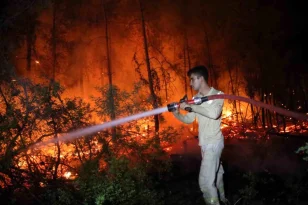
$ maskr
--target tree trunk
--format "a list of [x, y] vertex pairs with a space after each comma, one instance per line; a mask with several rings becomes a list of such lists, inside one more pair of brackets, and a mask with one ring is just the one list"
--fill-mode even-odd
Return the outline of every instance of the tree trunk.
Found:
[[[272, 120], [272, 116], [270, 111], [268, 110], [266, 110], [267, 122], [268, 125], [271, 129], [273, 127]], [[266, 104], [270, 104], [270, 101], [268, 100], [269, 96], [267, 95], [266, 94], [265, 100]]]
[[[57, 148], [57, 154], [55, 164], [55, 169], [53, 175], [53, 180], [56, 180], [58, 175], [57, 176], [59, 166], [61, 161], [60, 155], [61, 157], [61, 151], [59, 142], [57, 141], [55, 144]], [[58, 135], [56, 130], [55, 133], [55, 134], [54, 138], [57, 139], [58, 139]]]
[[211, 54], [211, 50], [209, 42], [209, 39], [207, 35], [206, 35], [205, 39], [207, 51], [208, 67], [209, 68], [208, 71], [209, 69], [210, 84], [214, 86], [215, 87], [217, 87], [217, 85], [213, 83], [216, 81], [215, 74], [213, 70], [212, 58]]
[[250, 104], [251, 109], [252, 121], [252, 122], [255, 127], [257, 127], [257, 114], [256, 116], [255, 112], [253, 108], [253, 106], [254, 105]]
[[304, 111], [307, 112], [308, 112], [308, 97], [306, 91], [304, 82], [304, 78], [299, 75], [298, 75], [300, 91], [302, 92], [302, 94], [304, 101]]
[[210, 42], [208, 35], [207, 29], [206, 29], [205, 25], [203, 25], [204, 29], [205, 38], [206, 48], [208, 62], [209, 78], [210, 82], [209, 82], [213, 87], [217, 87], [218, 86], [216, 73], [214, 69], [213, 59], [211, 51], [211, 47]]
[[57, 55], [57, 40], [56, 23], [56, 14], [57, 0], [54, 0], [53, 5], [52, 28], [52, 35], [51, 39], [52, 43], [52, 79], [54, 82], [56, 77], [56, 73]]
[[[185, 31], [185, 41], [186, 49], [187, 57], [188, 69], [190, 69], [192, 65], [191, 64], [190, 51], [189, 47], [189, 43], [187, 35], [187, 31]], [[193, 93], [191, 85], [190, 87], [190, 91], [192, 96], [193, 96]], [[186, 78], [186, 74], [185, 72], [185, 76]]]
[[[237, 61], [235, 72], [237, 73], [235, 73], [235, 77], [236, 77], [234, 82], [235, 84], [234, 91], [235, 95], [239, 96], [240, 95], [239, 90], [239, 66]], [[242, 108], [241, 103], [241, 101], [238, 101], [238, 105], [239, 113], [241, 118], [241, 122], [243, 122], [244, 121], [243, 116]], [[235, 103], [236, 105], [236, 100]], [[237, 119], [238, 121], [238, 116]]]
[[[233, 80], [231, 68], [230, 67], [232, 66], [227, 66], [230, 80], [231, 87], [231, 91], [233, 95], [236, 95], [236, 93], [234, 85], [234, 80]], [[233, 104], [233, 109], [235, 110], [236, 116], [236, 122], [239, 122], [238, 118], [238, 114], [237, 107], [235, 99], [232, 104]]]
[[[280, 130], [280, 123], [279, 116], [276, 112], [275, 114], [275, 118], [277, 126], [277, 132], [281, 131]], [[274, 96], [273, 97], [273, 105], [276, 106], [277, 106], [276, 100]]]
[[[152, 107], [155, 108], [153, 109], [158, 108], [158, 101], [157, 97], [155, 93], [152, 75], [150, 60], [149, 55], [148, 46], [148, 42], [147, 37], [145, 20], [144, 15], [144, 9], [142, 4], [142, 0], [139, 0], [139, 1], [141, 16], [142, 29], [144, 48], [145, 56], [147, 71], [148, 74], [149, 88], [152, 100]], [[155, 134], [157, 142], [161, 141], [159, 139], [158, 131], [159, 133], [159, 119], [158, 115], [156, 115], [154, 116], [155, 128]]]
[[183, 51], [184, 57], [183, 61], [184, 65], [184, 70], [183, 68], [184, 72], [183, 76], [184, 80], [184, 87], [185, 93], [187, 96], [187, 90], [188, 86], [187, 79], [186, 73], [187, 75], [187, 71], [186, 67], [187, 69], [186, 54], [186, 43], [184, 43]]
[[[265, 81], [264, 76], [263, 65], [261, 61], [261, 58], [258, 54], [257, 58], [259, 66], [260, 72], [259, 77], [259, 81], [263, 82]], [[261, 108], [261, 112], [262, 126], [264, 130], [266, 125], [265, 113], [265, 109], [263, 108]], [[265, 96], [265, 91], [264, 84], [261, 84], [260, 90], [261, 98], [261, 102], [265, 103], [264, 94]]]
[[[108, 75], [109, 89], [110, 95], [110, 116], [111, 120], [114, 120], [116, 116], [115, 113], [115, 109], [114, 94], [113, 89], [114, 91], [112, 77], [112, 72], [110, 54], [110, 50], [109, 43], [110, 45], [109, 38], [109, 29], [108, 18], [105, 5], [104, 0], [102, 0], [103, 12], [104, 12], [105, 28], [105, 34], [106, 52], [107, 67]], [[116, 138], [116, 127], [112, 127], [114, 128], [111, 128], [112, 136], [112, 138], [115, 142]]]
[[28, 24], [26, 37], [27, 55], [27, 66], [26, 68], [28, 72], [31, 72], [32, 56], [32, 51], [34, 42], [35, 28], [35, 22], [31, 16], [28, 17], [31, 19]]
[[[266, 125], [265, 118], [265, 109], [263, 108], [261, 108], [261, 113], [262, 117], [261, 115], [262, 119], [262, 126], [264, 129]], [[261, 88], [261, 102], [265, 103], [264, 102], [264, 96], [265, 92], [264, 94], [264, 90], [265, 89]]]

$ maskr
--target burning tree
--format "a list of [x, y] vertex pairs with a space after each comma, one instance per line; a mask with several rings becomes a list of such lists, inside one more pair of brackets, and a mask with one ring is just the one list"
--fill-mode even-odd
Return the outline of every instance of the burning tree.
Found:
[[63, 176], [68, 167], [59, 142], [47, 149], [35, 149], [30, 146], [47, 138], [58, 138], [61, 134], [85, 125], [89, 124], [89, 106], [77, 98], [64, 100], [61, 97], [62, 88], [56, 83], [51, 83], [44, 86], [39, 84], [35, 85], [29, 81], [15, 82], [1, 84], [1, 101], [5, 105], [1, 110], [1, 131], [2, 141], [1, 160], [3, 161], [1, 173], [5, 175], [2, 182], [2, 187], [18, 187], [22, 186], [26, 187], [37, 186], [41, 186], [49, 180], [57, 180], [57, 178]]
[[[61, 135], [68, 132], [91, 124], [92, 111], [89, 104], [85, 103], [80, 98], [68, 99], [62, 99], [61, 95], [63, 90], [59, 85], [53, 81], [45, 85], [33, 84], [29, 81], [21, 80], [8, 83], [3, 83], [0, 90], [1, 100], [5, 105], [0, 111], [1, 123], [1, 186], [3, 190], [10, 190], [11, 198], [14, 193], [24, 194], [24, 189], [35, 195], [34, 199], [40, 201], [52, 198], [59, 194], [59, 189], [64, 193], [70, 193], [65, 199], [71, 197], [72, 189], [77, 192], [76, 188], [72, 187], [72, 183], [81, 186], [81, 192], [87, 200], [96, 200], [100, 201], [109, 200], [118, 200], [118, 195], [107, 191], [111, 186], [121, 194], [127, 194], [119, 190], [131, 189], [136, 186], [145, 186], [139, 180], [149, 183], [146, 172], [164, 171], [168, 161], [164, 149], [155, 143], [155, 131], [148, 128], [152, 126], [150, 118], [117, 126], [118, 137], [116, 141], [112, 140], [112, 136], [107, 130], [67, 142], [61, 142]], [[114, 87], [113, 92], [116, 98], [115, 111], [119, 117], [128, 115], [148, 109], [147, 104], [142, 100], [137, 101], [140, 87], [136, 86], [136, 90], [132, 94]], [[94, 98], [98, 115], [103, 120], [110, 117], [109, 86], [100, 89], [102, 96]], [[166, 128], [161, 130], [159, 134], [162, 146], [168, 146], [177, 139], [178, 134], [172, 128]], [[48, 139], [59, 139], [43, 147], [36, 147], [35, 144]], [[125, 180], [131, 180], [129, 184], [121, 182], [124, 173], [130, 173]], [[143, 187], [144, 197], [152, 192]], [[87, 195], [87, 189], [93, 190], [96, 194]], [[41, 194], [37, 195], [37, 190], [46, 190]], [[129, 201], [134, 199], [129, 197], [121, 200]], [[134, 194], [141, 194], [140, 190], [135, 190]], [[97, 176], [96, 180], [91, 182], [92, 178]], [[53, 199], [60, 203], [61, 199]], [[64, 186], [63, 190], [60, 186]]]

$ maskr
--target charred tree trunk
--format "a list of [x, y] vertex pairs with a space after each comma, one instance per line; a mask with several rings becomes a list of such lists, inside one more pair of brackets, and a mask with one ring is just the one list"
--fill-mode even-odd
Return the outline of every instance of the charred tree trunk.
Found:
[[[261, 113], [262, 117], [261, 115], [262, 122], [262, 126], [264, 129], [266, 125], [265, 116], [265, 109], [263, 108], [261, 108]], [[261, 88], [261, 102], [265, 103], [263, 102], [265, 102], [264, 98], [265, 92], [264, 94], [264, 90], [265, 89]]]
[[[272, 118], [271, 114], [269, 110], [266, 110], [267, 123], [270, 128], [274, 127], [273, 126], [272, 122]], [[270, 104], [270, 102], [268, 98], [270, 97], [266, 94], [265, 99], [266, 104]]]
[[[57, 0], [54, 0], [53, 2], [53, 6], [52, 25], [52, 34], [51, 39], [52, 45], [52, 81], [55, 81], [56, 79], [57, 58], [57, 27], [56, 23], [57, 5]], [[59, 168], [60, 162], [60, 146], [58, 140], [55, 144], [57, 148], [57, 155], [55, 163], [55, 170], [53, 174], [53, 179], [56, 180], [57, 178], [58, 166]], [[55, 140], [56, 139], [58, 138], [57, 127], [56, 123], [54, 118], [52, 118], [52, 121], [55, 133], [54, 136]]]
[[[192, 66], [191, 63], [190, 51], [189, 47], [189, 43], [187, 35], [187, 33], [185, 30], [185, 37], [184, 41], [185, 39], [185, 44], [187, 56], [187, 62], [188, 64], [187, 65], [189, 70]], [[193, 96], [193, 93], [191, 85], [190, 87], [190, 91], [192, 96]], [[185, 76], [186, 78], [186, 74], [185, 72]]]
[[[256, 85], [253, 84], [253, 83], [257, 78], [258, 76], [256, 74], [248, 73], [244, 73], [245, 76], [246, 74], [247, 83], [247, 87], [246, 87], [249, 98], [254, 99], [255, 97], [255, 92], [254, 90]], [[251, 116], [252, 120], [251, 123], [255, 126], [253, 127], [257, 127], [258, 123], [258, 114], [257, 116], [258, 111], [255, 109], [254, 108], [253, 104], [250, 104]]]
[[250, 104], [252, 118], [252, 122], [255, 127], [257, 127], [257, 115], [256, 115], [252, 104]]
[[[231, 87], [231, 91], [233, 95], [236, 95], [236, 93], [234, 85], [234, 80], [232, 76], [232, 72], [230, 67], [232, 67], [228, 65], [227, 68], [228, 68], [228, 72], [230, 80]], [[236, 101], [233, 101], [233, 109], [235, 110], [236, 116], [236, 121], [239, 122], [238, 117], [238, 112], [237, 108]]]
[[306, 111], [307, 113], [308, 109], [308, 98], [306, 90], [304, 84], [304, 79], [299, 76], [300, 81], [299, 79], [300, 84], [299, 82], [300, 89], [302, 93], [304, 101], [304, 111]]
[[[152, 107], [155, 108], [153, 109], [158, 108], [158, 101], [157, 97], [155, 93], [153, 80], [151, 67], [149, 55], [148, 41], [147, 38], [146, 27], [144, 15], [144, 9], [142, 4], [142, 0], [139, 0], [139, 1], [141, 16], [142, 29], [144, 48], [145, 56], [147, 71], [149, 84], [149, 88], [152, 100]], [[157, 115], [154, 116], [155, 130], [155, 134], [157, 142], [160, 142], [158, 133], [159, 131], [159, 116]]]
[[203, 25], [205, 37], [206, 51], [207, 56], [206, 56], [208, 60], [208, 65], [210, 84], [216, 87], [218, 86], [216, 73], [214, 69], [213, 59], [211, 51], [211, 47], [209, 38], [207, 30], [205, 25]]
[[[281, 131], [280, 130], [280, 121], [279, 116], [276, 112], [275, 114], [275, 118], [277, 126], [277, 132]], [[276, 100], [274, 96], [273, 97], [273, 105], [276, 106], [277, 106]]]
[[[239, 72], [239, 66], [237, 61], [235, 72], [235, 79], [234, 83], [235, 85], [234, 89], [235, 89], [234, 91], [235, 95], [239, 95], [238, 96], [240, 95], [239, 90], [239, 74], [240, 70]], [[241, 101], [238, 101], [238, 105], [239, 114], [241, 118], [241, 122], [243, 122], [244, 121], [243, 116], [243, 112], [241, 104]], [[237, 101], [235, 101], [235, 105], [236, 103]], [[238, 121], [238, 116], [237, 119]]]
[[34, 42], [35, 36], [34, 38], [35, 32], [35, 23], [32, 17], [33, 16], [29, 16], [30, 19], [29, 22], [27, 29], [26, 39], [27, 55], [27, 66], [26, 68], [28, 72], [31, 72], [32, 62], [32, 53]]
[[[260, 72], [259, 77], [259, 81], [262, 82], [264, 82], [265, 81], [264, 76], [263, 65], [261, 61], [261, 58], [258, 54], [257, 58], [259, 66]], [[264, 130], [266, 126], [265, 109], [263, 108], [261, 108], [261, 114], [262, 126]], [[265, 88], [263, 83], [260, 86], [260, 92], [261, 98], [261, 102], [265, 103]]]
[[[56, 140], [55, 144], [56, 148], [56, 155], [54, 167], [55, 168], [53, 174], [53, 180], [56, 180], [58, 176], [58, 170], [61, 160], [60, 155], [61, 157], [61, 151], [60, 144], [58, 140], [58, 130], [57, 123], [55, 119], [56, 119], [56, 114], [54, 111], [51, 115], [51, 123], [54, 133], [54, 139]], [[52, 102], [51, 97], [52, 99], [52, 93], [51, 93], [53, 88], [50, 86], [54, 86], [55, 85], [51, 84], [49, 86], [49, 106], [51, 110], [52, 108]]]
[[57, 0], [54, 0], [53, 3], [53, 8], [52, 25], [52, 34], [51, 38], [52, 46], [52, 80], [54, 81], [56, 77], [57, 58], [57, 40], [56, 23], [57, 5]]
[[215, 73], [213, 69], [213, 65], [211, 51], [209, 40], [208, 36], [206, 35], [205, 39], [207, 52], [208, 65], [209, 71], [210, 80], [210, 84], [214, 86], [215, 87], [217, 87], [216, 80], [216, 78]]
[[168, 97], [168, 73], [166, 73], [166, 71], [163, 66], [162, 63], [160, 67], [161, 73], [163, 80], [165, 94], [165, 98], [167, 101]]
[[[108, 16], [106, 10], [106, 6], [103, 0], [102, 3], [104, 15], [105, 25], [105, 38], [106, 50], [106, 54], [107, 66], [108, 76], [110, 99], [110, 116], [111, 120], [114, 120], [116, 116], [115, 113], [115, 112], [114, 91], [112, 77], [111, 59], [110, 56], [110, 50], [109, 43], [110, 45], [109, 36], [109, 31]], [[116, 138], [116, 127], [114, 127], [111, 129], [112, 133], [112, 138], [115, 142]]]
[[187, 71], [186, 67], [187, 69], [186, 54], [186, 43], [184, 43], [183, 52], [184, 55], [182, 56], [184, 57], [183, 61], [184, 65], [183, 68], [184, 72], [183, 76], [184, 82], [184, 87], [185, 93], [187, 96], [187, 90], [188, 86], [187, 79], [186, 73], [187, 75]]
[[[57, 154], [55, 164], [55, 169], [53, 175], [53, 180], [56, 180], [58, 176], [57, 173], [58, 175], [58, 170], [61, 160], [60, 155], [61, 157], [61, 151], [59, 142], [58, 141], [55, 143], [57, 150]], [[55, 132], [54, 138], [56, 139], [58, 138], [58, 134], [56, 130]], [[54, 124], [54, 128], [56, 129], [56, 125]], [[54, 123], [55, 123], [56, 122], [52, 122]]]
[[85, 74], [84, 70], [84, 66], [80, 66], [79, 71], [79, 84], [80, 86], [81, 96], [85, 96], [84, 81], [84, 74]]

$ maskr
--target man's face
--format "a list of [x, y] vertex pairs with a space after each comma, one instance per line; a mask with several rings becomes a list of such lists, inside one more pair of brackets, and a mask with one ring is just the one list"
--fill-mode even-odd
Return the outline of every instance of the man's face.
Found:
[[202, 77], [195, 74], [191, 74], [190, 79], [190, 84], [193, 89], [197, 91], [200, 89], [201, 85], [201, 81]]

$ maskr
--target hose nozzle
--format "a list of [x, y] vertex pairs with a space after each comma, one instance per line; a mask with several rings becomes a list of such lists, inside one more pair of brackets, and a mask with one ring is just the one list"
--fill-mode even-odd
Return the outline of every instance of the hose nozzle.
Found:
[[177, 110], [179, 106], [179, 103], [174, 102], [167, 105], [167, 107], [169, 112], [173, 112]]
[[[192, 104], [199, 105], [209, 100], [207, 96], [203, 97], [196, 97], [191, 100], [187, 100], [187, 96], [185, 95], [180, 101], [179, 103], [175, 102], [168, 104], [167, 107], [169, 112], [173, 112], [177, 110], [179, 107], [181, 105], [179, 104], [184, 102], [188, 104]], [[190, 107], [186, 107], [185, 110], [189, 112], [192, 112], [192, 109]]]

